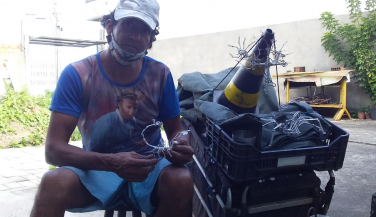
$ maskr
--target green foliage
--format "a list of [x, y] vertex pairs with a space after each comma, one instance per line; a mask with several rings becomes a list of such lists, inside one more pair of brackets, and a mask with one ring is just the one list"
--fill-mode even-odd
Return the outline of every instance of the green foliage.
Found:
[[357, 118], [357, 111], [349, 111], [349, 112], [351, 116], [351, 118]]
[[24, 137], [20, 140], [22, 141], [14, 142], [10, 142], [12, 143], [8, 146], [11, 148], [20, 148], [28, 146], [36, 146], [40, 145], [44, 143], [44, 138], [45, 138], [44, 134], [42, 134], [38, 132], [34, 133], [32, 133], [26, 138]]
[[49, 170], [53, 170], [57, 168], [56, 166], [50, 165], [49, 166]]
[[328, 32], [324, 33], [321, 39], [322, 45], [329, 54], [338, 64], [343, 63], [345, 67], [351, 68], [355, 70], [354, 76], [357, 80], [357, 82], [371, 98], [372, 102], [376, 105], [376, 54], [375, 50], [376, 40], [376, 0], [367, 0], [365, 9], [367, 12], [364, 16], [361, 10], [361, 0], [346, 0], [350, 13], [349, 17], [352, 22], [342, 25], [339, 24], [338, 20], [335, 19], [333, 14], [329, 12], [325, 12], [321, 14], [322, 25]]
[[[16, 134], [16, 129], [11, 128], [11, 123], [13, 122], [21, 124], [24, 128], [31, 132], [27, 137], [23, 137], [20, 141], [12, 141], [8, 147], [13, 148], [19, 148], [29, 146], [36, 146], [44, 144], [45, 138], [50, 116], [49, 106], [50, 106], [53, 93], [48, 91], [42, 96], [35, 97], [29, 94], [25, 88], [20, 92], [15, 92], [10, 84], [6, 84], [6, 95], [0, 99], [0, 134]], [[82, 139], [77, 126], [71, 137], [71, 141], [78, 141]]]
[[76, 127], [71, 136], [70, 140], [73, 141], [78, 141], [82, 140], [82, 138], [78, 128]]
[[366, 114], [369, 114], [370, 112], [370, 106], [365, 107], [363, 108], [363, 112]]
[[15, 92], [9, 84], [6, 84], [6, 94], [0, 101], [0, 134], [15, 134], [15, 130], [11, 126], [12, 122], [18, 123], [31, 132], [28, 137], [24, 137], [19, 141], [10, 143], [8, 147], [15, 147], [36, 146], [41, 144], [44, 142], [45, 134], [49, 121], [50, 111], [49, 113], [48, 106], [50, 105], [52, 93], [48, 92], [43, 96], [35, 97], [29, 94], [26, 89], [25, 89], [20, 92]]
[[27, 127], [34, 127], [39, 129], [42, 131], [46, 131], [49, 118], [49, 113], [48, 109], [46, 105], [50, 103], [52, 94], [48, 92], [45, 96], [35, 97], [31, 96], [25, 89], [20, 92], [15, 92], [10, 85], [6, 85], [7, 92], [5, 97], [0, 100], [0, 133], [14, 132], [14, 129], [11, 129], [9, 124], [13, 121], [21, 124]]

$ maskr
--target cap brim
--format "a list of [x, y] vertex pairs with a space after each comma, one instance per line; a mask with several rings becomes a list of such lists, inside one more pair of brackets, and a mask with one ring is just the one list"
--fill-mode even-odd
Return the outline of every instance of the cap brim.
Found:
[[156, 28], [156, 24], [152, 18], [145, 14], [138, 11], [116, 9], [114, 14], [114, 18], [115, 20], [119, 20], [125, 18], [134, 17], [132, 18], [137, 18], [143, 21], [153, 30]]

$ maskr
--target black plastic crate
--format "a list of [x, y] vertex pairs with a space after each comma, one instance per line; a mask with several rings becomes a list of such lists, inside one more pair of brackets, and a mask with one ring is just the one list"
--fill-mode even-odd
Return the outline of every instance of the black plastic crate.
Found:
[[232, 181], [244, 181], [260, 179], [270, 174], [285, 170], [289, 170], [312, 169], [318, 171], [337, 170], [342, 168], [348, 141], [349, 134], [339, 127], [332, 123], [332, 130], [329, 139], [329, 145], [305, 148], [269, 151], [260, 152], [255, 146], [241, 144], [236, 142], [223, 130], [209, 119], [207, 119], [206, 144], [209, 148], [209, 153], [213, 159], [223, 170]]

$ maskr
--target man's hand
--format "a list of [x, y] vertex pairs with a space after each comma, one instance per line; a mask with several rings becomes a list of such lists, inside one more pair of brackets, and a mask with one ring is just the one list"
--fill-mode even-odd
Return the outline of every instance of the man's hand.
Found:
[[119, 176], [129, 182], [141, 182], [145, 180], [150, 172], [154, 170], [155, 165], [157, 164], [158, 160], [153, 158], [153, 155], [146, 156], [138, 154], [135, 152], [122, 152], [111, 155], [112, 158], [111, 163], [111, 171], [116, 173]]
[[174, 143], [171, 151], [170, 152], [172, 156], [172, 157], [167, 153], [165, 153], [166, 157], [170, 162], [176, 165], [182, 165], [190, 161], [194, 153], [194, 152], [190, 145], [190, 136], [189, 134], [185, 135], [180, 135], [178, 138], [174, 139], [175, 136], [181, 132], [185, 130], [185, 129], [182, 124], [179, 116], [174, 117], [174, 118], [167, 120], [164, 121], [164, 128], [167, 136], [170, 141], [173, 140]]
[[172, 163], [177, 165], [181, 165], [185, 164], [191, 160], [194, 153], [194, 151], [190, 145], [189, 142], [189, 133], [188, 135], [182, 136], [174, 140], [172, 150], [170, 150], [172, 157], [167, 153], [165, 153], [167, 159]]

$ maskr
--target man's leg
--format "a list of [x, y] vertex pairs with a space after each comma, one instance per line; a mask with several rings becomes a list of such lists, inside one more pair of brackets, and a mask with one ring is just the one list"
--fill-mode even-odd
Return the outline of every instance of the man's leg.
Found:
[[155, 187], [155, 191], [153, 193], [157, 192], [158, 202], [156, 214], [155, 213], [154, 217], [192, 217], [192, 206], [193, 184], [192, 178], [190, 173], [188, 169], [184, 167], [180, 167], [172, 165], [169, 165], [163, 169], [159, 176], [158, 181]]
[[83, 185], [76, 174], [76, 173], [69, 169], [63, 168], [59, 168], [48, 172], [44, 174], [38, 189], [35, 199], [33, 208], [30, 217], [50, 217], [52, 216], [57, 217], [64, 216], [65, 210], [69, 208], [73, 208], [84, 207], [96, 201], [97, 199], [91, 195], [87, 189]]

